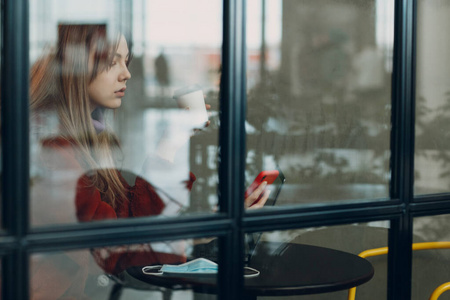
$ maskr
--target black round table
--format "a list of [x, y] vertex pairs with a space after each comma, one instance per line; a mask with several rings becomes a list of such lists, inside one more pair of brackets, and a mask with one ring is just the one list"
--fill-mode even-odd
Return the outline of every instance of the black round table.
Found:
[[[280, 296], [314, 294], [330, 292], [347, 289], [360, 285], [370, 280], [374, 274], [374, 270], [370, 262], [356, 255], [332, 249], [302, 244], [265, 242], [259, 242], [247, 266], [261, 271], [258, 276], [245, 278], [244, 292], [247, 299], [254, 299], [258, 296]], [[141, 281], [158, 286], [177, 289], [184, 288], [199, 292], [216, 293], [217, 289], [216, 277], [211, 275], [203, 276], [199, 275], [182, 277], [170, 275], [147, 275], [142, 273], [142, 266], [127, 269], [128, 274]]]

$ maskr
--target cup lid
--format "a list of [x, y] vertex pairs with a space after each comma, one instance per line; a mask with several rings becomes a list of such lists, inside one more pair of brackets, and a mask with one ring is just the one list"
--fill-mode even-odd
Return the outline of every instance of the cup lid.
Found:
[[201, 88], [199, 85], [195, 84], [193, 85], [191, 85], [180, 88], [175, 90], [173, 96], [174, 100], [175, 99], [186, 94], [188, 94], [202, 89]]

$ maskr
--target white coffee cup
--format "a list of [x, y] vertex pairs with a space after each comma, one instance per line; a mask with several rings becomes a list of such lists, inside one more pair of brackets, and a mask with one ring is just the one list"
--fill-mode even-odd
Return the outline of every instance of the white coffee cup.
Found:
[[200, 127], [204, 126], [208, 119], [208, 114], [205, 105], [203, 92], [200, 86], [196, 85], [191, 85], [175, 90], [173, 98], [175, 99], [179, 108], [185, 109], [189, 112], [189, 116], [191, 120], [194, 125]]

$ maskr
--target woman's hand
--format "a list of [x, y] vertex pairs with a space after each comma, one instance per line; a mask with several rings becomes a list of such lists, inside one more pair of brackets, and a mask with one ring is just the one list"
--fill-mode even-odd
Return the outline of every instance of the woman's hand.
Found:
[[[245, 209], [258, 209], [264, 206], [264, 205], [268, 199], [269, 196], [271, 191], [266, 189], [267, 183], [268, 182], [264, 181], [245, 199], [244, 203]], [[211, 211], [215, 213], [218, 212], [218, 206], [216, 205]]]
[[266, 181], [263, 181], [245, 200], [244, 204], [246, 209], [257, 209], [263, 207], [267, 200], [269, 196], [270, 192], [270, 190], [266, 189], [267, 183]]
[[[208, 121], [207, 121], [203, 124], [203, 128], [205, 128], [209, 126], [211, 122], [210, 121], [209, 119]], [[193, 130], [193, 134], [195, 134], [203, 129], [201, 128], [194, 128]], [[208, 110], [212, 107], [211, 106], [210, 104], [205, 104], [206, 110]], [[191, 109], [188, 107], [184, 109], [189, 110]]]

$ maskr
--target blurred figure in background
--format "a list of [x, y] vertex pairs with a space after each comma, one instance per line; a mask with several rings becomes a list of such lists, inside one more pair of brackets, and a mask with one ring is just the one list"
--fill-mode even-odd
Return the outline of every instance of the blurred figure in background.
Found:
[[167, 97], [169, 97], [169, 93], [168, 88], [170, 84], [170, 75], [168, 62], [163, 50], [161, 50], [160, 54], [157, 56], [154, 62], [155, 72], [156, 79], [159, 85], [160, 89], [159, 95], [160, 95], [162, 102]]

